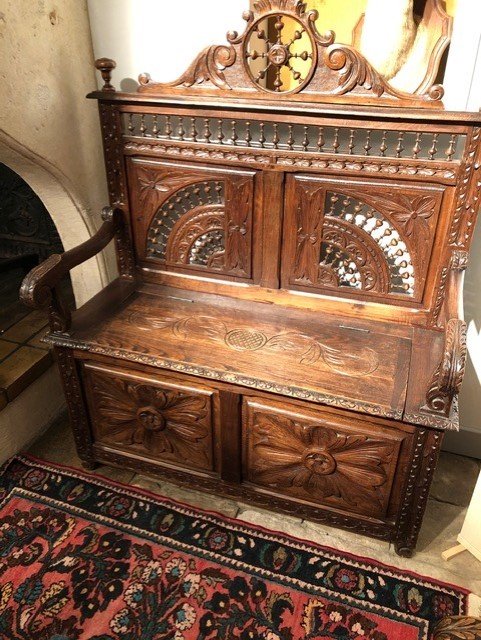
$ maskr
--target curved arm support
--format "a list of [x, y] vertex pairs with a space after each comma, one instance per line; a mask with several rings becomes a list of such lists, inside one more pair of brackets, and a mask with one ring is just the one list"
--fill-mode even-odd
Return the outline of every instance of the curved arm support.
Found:
[[445, 342], [443, 358], [437, 368], [427, 395], [427, 409], [434, 412], [447, 416], [450, 410], [453, 399], [458, 395], [464, 377], [467, 354], [467, 328], [463, 316], [462, 299], [464, 276], [464, 272], [467, 266], [467, 253], [463, 251], [454, 251], [451, 262], [451, 267], [444, 309], [444, 313], [446, 321], [445, 330]]
[[96, 255], [108, 245], [120, 228], [123, 218], [122, 210], [106, 207], [101, 214], [104, 222], [96, 234], [82, 244], [60, 255], [56, 253], [29, 272], [22, 283], [20, 291], [20, 297], [23, 302], [30, 307], [47, 309], [49, 313], [50, 325], [53, 331], [67, 332], [71, 323], [70, 312], [60, 296], [58, 286], [63, 277], [69, 273], [72, 269]]

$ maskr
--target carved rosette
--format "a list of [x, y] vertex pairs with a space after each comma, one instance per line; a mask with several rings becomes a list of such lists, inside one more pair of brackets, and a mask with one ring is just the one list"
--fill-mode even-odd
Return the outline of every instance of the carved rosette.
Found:
[[182, 392], [141, 384], [103, 375], [93, 374], [93, 387], [95, 395], [95, 407], [98, 418], [96, 427], [98, 441], [123, 448], [132, 448], [147, 455], [204, 468], [211, 468], [210, 399], [202, 395], [188, 395]]
[[250, 427], [250, 437], [252, 441], [249, 465], [249, 480], [255, 484], [293, 493], [309, 500], [318, 500], [350, 509], [366, 510], [382, 511], [388, 489], [389, 467], [395, 451], [395, 446], [392, 442], [365, 435], [352, 435], [329, 428], [280, 415], [273, 415], [257, 411], [253, 415]]

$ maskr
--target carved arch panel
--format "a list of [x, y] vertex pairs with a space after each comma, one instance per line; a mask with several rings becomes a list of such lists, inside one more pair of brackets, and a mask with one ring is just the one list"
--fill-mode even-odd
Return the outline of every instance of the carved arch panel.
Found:
[[250, 280], [252, 276], [252, 238], [255, 172], [230, 169], [221, 170], [174, 163], [133, 159], [129, 165], [129, 177], [134, 195], [133, 200], [133, 226], [137, 253], [140, 262], [148, 264], [149, 268], [173, 271], [198, 271]]
[[360, 297], [375, 297], [382, 300], [395, 298], [413, 303], [422, 301], [428, 274], [427, 270], [435, 240], [443, 193], [443, 187], [407, 186], [401, 190], [376, 182], [330, 180], [304, 175], [288, 177], [286, 196], [285, 236], [287, 240], [283, 261], [283, 286], [287, 288], [317, 289]]

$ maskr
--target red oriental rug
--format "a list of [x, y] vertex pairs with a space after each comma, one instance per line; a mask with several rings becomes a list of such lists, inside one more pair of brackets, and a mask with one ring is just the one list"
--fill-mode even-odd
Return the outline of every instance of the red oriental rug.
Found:
[[5, 640], [303, 640], [427, 640], [433, 623], [447, 615], [466, 614], [467, 591], [366, 560], [182, 505], [96, 477], [23, 457], [15, 457], [4, 466], [0, 480], [0, 639]]

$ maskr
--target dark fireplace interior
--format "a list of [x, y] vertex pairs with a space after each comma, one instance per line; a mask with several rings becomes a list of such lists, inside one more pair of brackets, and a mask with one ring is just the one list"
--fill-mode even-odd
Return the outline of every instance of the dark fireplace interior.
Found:
[[[19, 301], [19, 291], [23, 278], [35, 266], [54, 253], [63, 253], [63, 247], [54, 223], [43, 203], [33, 190], [15, 171], [0, 162], [0, 410], [48, 368], [52, 363], [52, 356], [47, 346], [40, 341], [46, 331], [47, 315], [41, 311], [31, 311]], [[73, 307], [74, 299], [70, 278], [66, 277], [61, 287], [67, 302]]]

